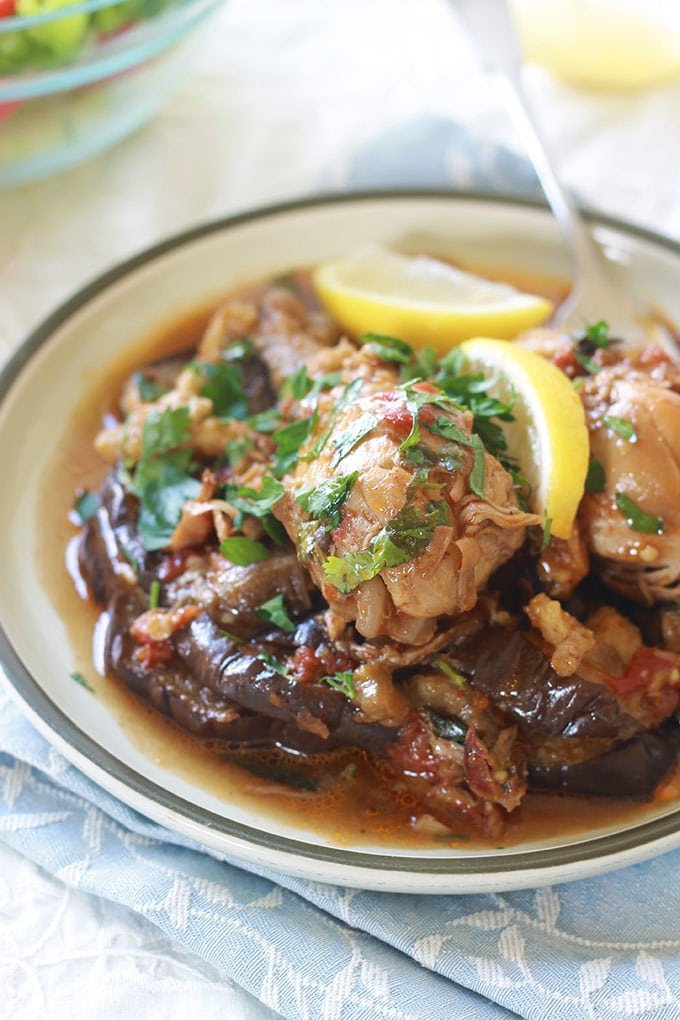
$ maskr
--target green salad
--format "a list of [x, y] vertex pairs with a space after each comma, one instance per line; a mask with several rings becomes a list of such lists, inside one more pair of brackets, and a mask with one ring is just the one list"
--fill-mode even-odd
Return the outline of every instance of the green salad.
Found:
[[[106, 6], [90, 11], [83, 10], [83, 0], [0, 0], [0, 75], [14, 75], [24, 71], [56, 66], [77, 57], [85, 48], [125, 31], [138, 22], [152, 17], [176, 0], [113, 0]], [[35, 23], [35, 16], [64, 10], [63, 16]], [[21, 18], [28, 19], [25, 28], [21, 24]], [[70, 7], [75, 8], [72, 14], [67, 13]]]

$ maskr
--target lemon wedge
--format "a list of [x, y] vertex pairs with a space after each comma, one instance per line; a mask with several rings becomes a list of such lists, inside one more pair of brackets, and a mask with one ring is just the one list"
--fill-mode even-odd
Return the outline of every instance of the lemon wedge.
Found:
[[545, 322], [552, 311], [552, 304], [546, 298], [522, 292], [507, 284], [493, 282], [460, 270], [445, 262], [425, 256], [408, 256], [384, 248], [371, 246], [360, 249], [340, 259], [322, 264], [313, 272], [313, 281], [322, 305], [343, 330], [353, 337], [372, 332], [396, 336], [415, 347], [431, 346], [441, 355], [463, 339], [483, 333], [506, 339], [514, 338], [522, 331]]
[[565, 539], [570, 536], [578, 507], [583, 494], [589, 458], [589, 439], [583, 406], [569, 379], [555, 365], [536, 354], [503, 340], [478, 337], [465, 341], [461, 346], [472, 370], [493, 378], [489, 393], [506, 400], [514, 390], [513, 422], [503, 424], [510, 454], [517, 460], [521, 472], [531, 484], [531, 509], [551, 520], [550, 535]]

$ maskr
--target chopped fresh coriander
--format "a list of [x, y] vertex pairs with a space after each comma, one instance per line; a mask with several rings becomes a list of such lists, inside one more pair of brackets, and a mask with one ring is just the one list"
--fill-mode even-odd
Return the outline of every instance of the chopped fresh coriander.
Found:
[[221, 356], [224, 361], [243, 361], [255, 354], [255, 348], [252, 341], [248, 337], [244, 337], [237, 340], [231, 340], [229, 344], [222, 349]]
[[201, 393], [212, 401], [214, 416], [224, 419], [245, 419], [248, 414], [248, 402], [244, 387], [242, 367], [236, 360], [226, 360], [216, 363], [192, 363], [191, 368], [205, 380]]
[[237, 465], [254, 447], [254, 442], [249, 436], [245, 436], [239, 439], [234, 439], [227, 442], [225, 451], [227, 462], [232, 466]]
[[481, 439], [478, 435], [472, 434], [470, 443], [474, 452], [474, 458], [473, 465], [469, 480], [471, 489], [480, 499], [484, 493], [485, 471], [485, 450]]
[[159, 580], [155, 579], [151, 582], [149, 594], [149, 609], [153, 610], [158, 608], [160, 603], [161, 586]]
[[258, 614], [261, 618], [288, 633], [294, 633], [296, 629], [295, 623], [291, 620], [286, 607], [284, 597], [281, 593], [268, 600], [259, 607]]
[[175, 408], [166, 408], [161, 412], [154, 410], [145, 421], [142, 437], [142, 461], [165, 454], [185, 444], [189, 438], [190, 415], [188, 407], [182, 406]]
[[329, 425], [317, 438], [313, 444], [300, 459], [304, 461], [310, 461], [318, 457], [325, 447], [332, 433], [333, 424], [339, 415], [359, 394], [363, 386], [363, 379], [357, 378], [346, 385], [344, 390], [337, 402], [335, 404], [329, 417]]
[[325, 684], [333, 689], [338, 691], [346, 696], [350, 700], [354, 698], [356, 694], [353, 671], [340, 671], [330, 675], [321, 677], [318, 682], [320, 684]]
[[[474, 493], [479, 496], [483, 496], [485, 451], [482, 439], [474, 433], [469, 437], [447, 414], [439, 414], [425, 426], [432, 434], [447, 439], [453, 443], [472, 448], [474, 452], [474, 461], [469, 483]], [[402, 387], [406, 395], [407, 406], [413, 417], [412, 427], [408, 435], [398, 447], [407, 459], [412, 459], [409, 455], [409, 450], [420, 445], [421, 434], [419, 417], [424, 406], [432, 406], [444, 411], [449, 411], [457, 407], [455, 401], [445, 393], [433, 393], [426, 390], [418, 390], [409, 384]]]
[[133, 382], [136, 387], [142, 402], [147, 403], [152, 403], [158, 400], [162, 395], [168, 391], [168, 388], [151, 376], [146, 374], [142, 371], [138, 371], [133, 376]]
[[595, 376], [600, 370], [599, 365], [587, 354], [581, 350], [575, 350], [575, 356], [577, 361], [586, 371], [588, 373]]
[[323, 568], [328, 581], [340, 592], [346, 594], [352, 591], [362, 583], [378, 575], [380, 571], [415, 559], [423, 553], [431, 540], [436, 526], [448, 522], [448, 505], [443, 502], [428, 504], [424, 513], [408, 504], [375, 535], [367, 549], [348, 554], [342, 557], [330, 556], [325, 560]]
[[626, 494], [620, 491], [616, 495], [616, 504], [631, 529], [646, 534], [663, 534], [665, 527], [665, 523], [662, 517], [648, 514], [641, 510], [633, 500]]
[[371, 548], [340, 556], [328, 556], [323, 565], [324, 573], [330, 584], [343, 594], [347, 594], [354, 590], [362, 583], [375, 577], [385, 565], [374, 552]]
[[458, 672], [443, 658], [438, 658], [434, 664], [442, 673], [454, 682], [457, 687], [463, 688], [467, 685], [467, 679]]
[[391, 336], [373, 333], [366, 333], [359, 337], [359, 343], [377, 357], [386, 362], [394, 362], [404, 365], [408, 364], [413, 360], [414, 352], [411, 346], [402, 340]]
[[586, 327], [583, 335], [576, 340], [574, 353], [577, 361], [585, 370], [589, 374], [598, 374], [600, 367], [593, 357], [597, 350], [602, 350], [608, 348], [612, 342], [609, 333], [609, 325], [602, 320]]
[[348, 406], [358, 397], [363, 386], [364, 380], [360, 377], [354, 379], [346, 385], [344, 390], [339, 399], [335, 409], [337, 413], [341, 412]]
[[73, 505], [73, 509], [78, 519], [79, 523], [83, 524], [96, 514], [101, 504], [100, 496], [87, 490], [83, 490], [76, 498]]
[[288, 546], [288, 538], [282, 524], [272, 515], [272, 509], [284, 495], [285, 491], [283, 484], [277, 479], [270, 475], [265, 475], [259, 490], [252, 488], [229, 485], [225, 487], [225, 498], [239, 513], [235, 521], [237, 527], [241, 526], [244, 514], [259, 518], [267, 535], [280, 546]]
[[141, 462], [135, 474], [134, 490], [141, 503], [139, 522], [139, 534], [145, 549], [149, 551], [166, 548], [179, 522], [184, 505], [188, 500], [196, 498], [200, 490], [200, 482], [188, 473], [189, 456], [168, 455], [154, 459], [147, 463]]
[[596, 459], [591, 459], [589, 463], [585, 483], [585, 491], [592, 494], [596, 494], [602, 491], [605, 487], [606, 481], [604, 468], [601, 462]]
[[369, 411], [362, 415], [338, 436], [333, 439], [332, 444], [334, 451], [329, 466], [334, 467], [354, 449], [356, 445], [372, 431], [379, 423], [378, 417]]
[[89, 692], [94, 693], [94, 689], [88, 682], [81, 672], [72, 672], [69, 677]]
[[428, 429], [434, 434], [460, 444], [465, 445], [469, 445], [469, 439], [463, 430], [450, 418], [442, 414], [437, 416], [433, 422], [427, 425]]
[[287, 678], [290, 676], [291, 672], [290, 668], [268, 653], [259, 653], [256, 657], [268, 667], [275, 672], [282, 676]]
[[306, 365], [303, 364], [296, 372], [285, 378], [280, 388], [280, 398], [292, 397], [295, 401], [301, 401], [312, 389], [314, 385], [314, 381], [308, 376]]
[[276, 407], [272, 407], [256, 414], [249, 416], [246, 420], [248, 425], [256, 432], [263, 434], [269, 434], [275, 432], [279, 427], [281, 423], [281, 411]]
[[277, 478], [281, 477], [296, 464], [300, 449], [308, 439], [317, 421], [317, 416], [316, 412], [309, 417], [298, 420], [281, 427], [272, 435], [276, 446], [276, 462], [274, 466], [274, 473]]
[[247, 566], [267, 559], [269, 555], [267, 548], [261, 542], [242, 536], [231, 536], [222, 540], [220, 547], [221, 554], [232, 563], [238, 566]]
[[551, 539], [552, 522], [552, 518], [545, 517], [544, 521], [542, 539], [540, 549], [541, 552], [545, 551], [549, 544]]
[[621, 438], [630, 443], [636, 443], [638, 436], [634, 425], [630, 420], [612, 415], [605, 415], [602, 420], [604, 425]]
[[317, 546], [317, 537], [319, 533], [325, 534], [327, 533], [323, 527], [317, 520], [303, 521], [297, 528], [295, 543], [299, 560], [303, 563], [308, 563], [316, 558]]
[[310, 516], [325, 523], [331, 530], [337, 528], [340, 522], [341, 510], [358, 478], [358, 470], [347, 475], [330, 479], [311, 490], [306, 490], [297, 494], [296, 500]]
[[585, 334], [587, 340], [596, 348], [605, 349], [612, 343], [609, 333], [609, 325], [605, 321], [601, 320], [586, 327]]
[[437, 357], [435, 352], [432, 348], [426, 347], [414, 353], [414, 357], [412, 361], [408, 363], [400, 366], [400, 374], [401, 382], [404, 383], [418, 379], [430, 379], [434, 377], [437, 367]]
[[227, 486], [226, 498], [232, 505], [242, 512], [261, 519], [270, 514], [273, 508], [285, 494], [285, 489], [282, 483], [270, 475], [264, 475], [260, 489], [242, 487], [233, 489]]

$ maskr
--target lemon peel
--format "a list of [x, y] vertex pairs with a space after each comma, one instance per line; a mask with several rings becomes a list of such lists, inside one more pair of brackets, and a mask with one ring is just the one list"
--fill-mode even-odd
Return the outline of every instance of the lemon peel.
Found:
[[531, 509], [551, 520], [550, 534], [558, 538], [569, 539], [584, 488], [589, 458], [589, 437], [582, 403], [571, 382], [555, 365], [531, 351], [497, 338], [475, 337], [464, 342], [461, 347], [473, 370], [494, 378], [488, 392], [505, 399], [514, 391], [513, 422], [503, 423], [510, 454], [517, 459], [521, 472], [531, 484]]
[[440, 354], [448, 352], [452, 346], [469, 337], [485, 333], [505, 339], [516, 337], [520, 332], [545, 322], [552, 312], [554, 306], [546, 298], [520, 291], [508, 284], [491, 281], [460, 270], [446, 262], [423, 255], [411, 256], [377, 246], [367, 246], [336, 260], [321, 264], [313, 271], [313, 282], [322, 305], [343, 330], [355, 338], [364, 333], [372, 332], [396, 336], [417, 348], [429, 345]]

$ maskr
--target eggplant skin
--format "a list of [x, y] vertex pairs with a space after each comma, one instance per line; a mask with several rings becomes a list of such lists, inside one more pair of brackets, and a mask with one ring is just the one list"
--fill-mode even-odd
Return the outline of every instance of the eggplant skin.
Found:
[[529, 771], [529, 790], [544, 792], [645, 801], [650, 800], [657, 786], [675, 764], [680, 750], [680, 721], [676, 717], [655, 730], [637, 734], [624, 743], [603, 754], [578, 763], [531, 767]]
[[587, 680], [577, 675], [563, 677], [556, 673], [545, 654], [532, 643], [523, 632], [493, 626], [466, 637], [447, 652], [447, 658], [465, 676], [476, 689], [487, 695], [498, 709], [513, 719], [528, 736], [610, 739], [619, 742], [627, 740], [641, 730], [641, 723], [622, 708], [615, 694], [603, 684]]
[[310, 621], [304, 622], [292, 638], [277, 630], [252, 638], [247, 652], [223, 634], [208, 614], [203, 613], [176, 636], [175, 646], [180, 657], [193, 676], [200, 678], [200, 683], [211, 690], [214, 694], [246, 712], [252, 712], [299, 730], [304, 737], [297, 739], [290, 748], [310, 753], [351, 745], [378, 753], [396, 737], [397, 729], [376, 723], [362, 722], [355, 706], [341, 693], [323, 684], [301, 683], [274, 670], [253, 652], [256, 648], [273, 658], [289, 656], [311, 632]]

